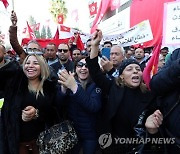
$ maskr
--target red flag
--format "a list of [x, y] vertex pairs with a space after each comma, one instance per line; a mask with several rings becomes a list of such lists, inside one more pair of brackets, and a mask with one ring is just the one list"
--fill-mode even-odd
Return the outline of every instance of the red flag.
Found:
[[92, 16], [96, 14], [97, 14], [97, 2], [94, 3], [93, 1], [93, 3], [89, 5], [90, 16]]
[[162, 38], [161, 41], [156, 44], [158, 45], [155, 45], [153, 51], [153, 55], [152, 55], [143, 72], [143, 79], [148, 88], [150, 89], [149, 84], [152, 77], [154, 75], [157, 73], [158, 65], [160, 51], [162, 42]]
[[111, 0], [110, 4], [111, 10], [112, 11], [120, 7], [120, 0]]
[[27, 21], [28, 32], [29, 32], [30, 39], [36, 39], [36, 37], [33, 31], [29, 25]]
[[[147, 47], [153, 46], [156, 44], [163, 34], [162, 33], [163, 27], [164, 3], [175, 1], [176, 0], [132, 0], [132, 2], [130, 6], [130, 27], [132, 27], [140, 22], [148, 19], [150, 23], [152, 32], [153, 34], [153, 40], [146, 42], [142, 43]], [[139, 9], [140, 8], [142, 9]], [[152, 11], [153, 10], [155, 11]]]
[[60, 31], [69, 32], [71, 31], [71, 28], [61, 25], [60, 26]]
[[92, 33], [96, 30], [97, 26], [100, 22], [104, 16], [104, 15], [106, 12], [108, 8], [111, 1], [112, 0], [102, 0], [99, 7], [98, 12], [94, 21], [93, 22], [91, 29], [91, 33]]
[[3, 3], [5, 7], [6, 8], [7, 8], [9, 4], [7, 0], [1, 0]]
[[59, 39], [59, 30], [57, 26], [57, 30], [54, 37], [52, 38], [55, 39]]
[[78, 33], [77, 39], [77, 43], [76, 41], [77, 47], [77, 48], [81, 50], [81, 51], [85, 49], [84, 46], [84, 45], [79, 34]]
[[64, 19], [63, 14], [59, 14], [61, 15], [58, 15], [58, 22], [59, 24], [63, 24]]

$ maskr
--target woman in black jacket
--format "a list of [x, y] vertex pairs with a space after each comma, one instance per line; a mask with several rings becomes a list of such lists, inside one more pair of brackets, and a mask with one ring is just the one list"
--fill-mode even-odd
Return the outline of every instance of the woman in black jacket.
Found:
[[[102, 148], [106, 148], [106, 153], [118, 154], [122, 153], [124, 154], [132, 151], [133, 143], [127, 143], [127, 141], [137, 137], [134, 128], [138, 120], [139, 116], [147, 107], [153, 99], [152, 95], [145, 86], [142, 81], [142, 71], [139, 64], [136, 60], [130, 59], [123, 61], [119, 68], [119, 77], [114, 80], [110, 80], [106, 78], [101, 71], [98, 62], [98, 52], [99, 44], [102, 38], [102, 31], [97, 30], [94, 35], [91, 42], [91, 49], [90, 58], [87, 58], [86, 61], [87, 62], [90, 74], [95, 83], [102, 89], [102, 92], [108, 95], [108, 100], [107, 104], [104, 104], [104, 118], [107, 123], [104, 127], [108, 128], [104, 132], [108, 134], [104, 135], [101, 135], [99, 139]], [[161, 113], [156, 111], [157, 115], [158, 125], [160, 125], [162, 118]], [[125, 142], [115, 143], [115, 138], [123, 139], [119, 141], [123, 141]], [[105, 137], [109, 142], [104, 143]], [[111, 141], [112, 141], [112, 146], [108, 147]]]
[[51, 126], [54, 122], [55, 118], [54, 109], [55, 104], [58, 100], [57, 93], [57, 85], [48, 79], [49, 75], [50, 75], [48, 66], [45, 60], [42, 55], [28, 55], [25, 59], [23, 63], [23, 70], [17, 62], [13, 61], [6, 63], [0, 67], [0, 88], [4, 93], [4, 102], [1, 113], [0, 141], [0, 154], [28, 154], [31, 150], [32, 154], [39, 154], [38, 148], [36, 144], [36, 140], [40, 132], [42, 132], [45, 128], [45, 126]]

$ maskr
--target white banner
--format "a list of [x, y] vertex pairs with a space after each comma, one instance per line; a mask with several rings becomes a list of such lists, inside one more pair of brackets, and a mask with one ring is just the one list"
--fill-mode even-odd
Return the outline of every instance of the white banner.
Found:
[[103, 42], [107, 40], [111, 41], [114, 44], [118, 44], [124, 47], [127, 46], [136, 45], [134, 44], [139, 44], [149, 41], [153, 39], [153, 37], [150, 25], [149, 20], [146, 20], [142, 22], [129, 29], [129, 30], [123, 33], [115, 35], [108, 35], [103, 37]]
[[163, 44], [170, 45], [175, 45], [180, 44], [180, 2], [168, 2], [170, 3], [165, 3], [164, 11], [164, 15], [163, 30]]

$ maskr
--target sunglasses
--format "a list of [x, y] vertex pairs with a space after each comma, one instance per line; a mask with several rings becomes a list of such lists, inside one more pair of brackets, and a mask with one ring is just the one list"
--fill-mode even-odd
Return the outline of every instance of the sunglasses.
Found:
[[66, 53], [70, 50], [66, 49], [58, 49], [58, 52], [62, 53], [62, 52]]
[[82, 62], [78, 62], [77, 65], [77, 67], [82, 68], [84, 65], [87, 69], [88, 68], [87, 64]]

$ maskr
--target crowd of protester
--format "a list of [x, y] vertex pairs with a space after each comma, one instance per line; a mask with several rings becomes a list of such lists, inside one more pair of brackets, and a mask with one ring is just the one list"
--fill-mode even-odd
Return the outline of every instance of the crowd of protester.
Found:
[[[76, 44], [76, 34], [74, 40], [70, 39], [67, 43], [60, 43], [57, 47], [55, 43], [49, 42], [44, 50], [36, 40], [31, 40], [26, 46], [21, 46], [18, 41], [17, 34], [17, 17], [14, 11], [11, 15], [12, 24], [9, 29], [9, 35], [10, 41], [13, 51], [7, 51], [3, 45], [0, 45], [0, 98], [4, 98], [4, 102], [1, 110], [0, 123], [0, 154], [39, 154], [38, 147], [36, 143], [38, 136], [47, 126], [49, 127], [57, 123], [57, 116], [55, 110], [59, 112], [59, 115], [73, 122], [73, 124], [78, 136], [78, 143], [67, 153], [74, 154], [94, 154], [99, 153], [106, 154], [124, 154], [137, 153], [144, 154], [148, 153], [157, 154], [180, 154], [180, 107], [179, 103], [180, 99], [180, 48], [170, 53], [167, 46], [160, 50], [158, 66], [158, 72], [152, 78], [150, 82], [150, 89], [144, 84], [142, 73], [152, 55], [151, 51], [146, 49], [141, 46], [134, 47], [132, 46], [123, 48], [119, 45], [115, 45], [110, 41], [105, 41], [100, 49], [100, 45], [103, 35], [101, 30], [97, 30], [85, 44], [85, 50], [81, 51]], [[135, 139], [136, 143], [117, 143], [118, 139]], [[173, 142], [167, 143], [163, 142], [162, 139], [168, 139]], [[142, 140], [150, 139], [149, 143], [142, 143]], [[102, 50], [110, 52], [104, 56]], [[151, 142], [154, 139], [159, 140], [155, 144]]]

